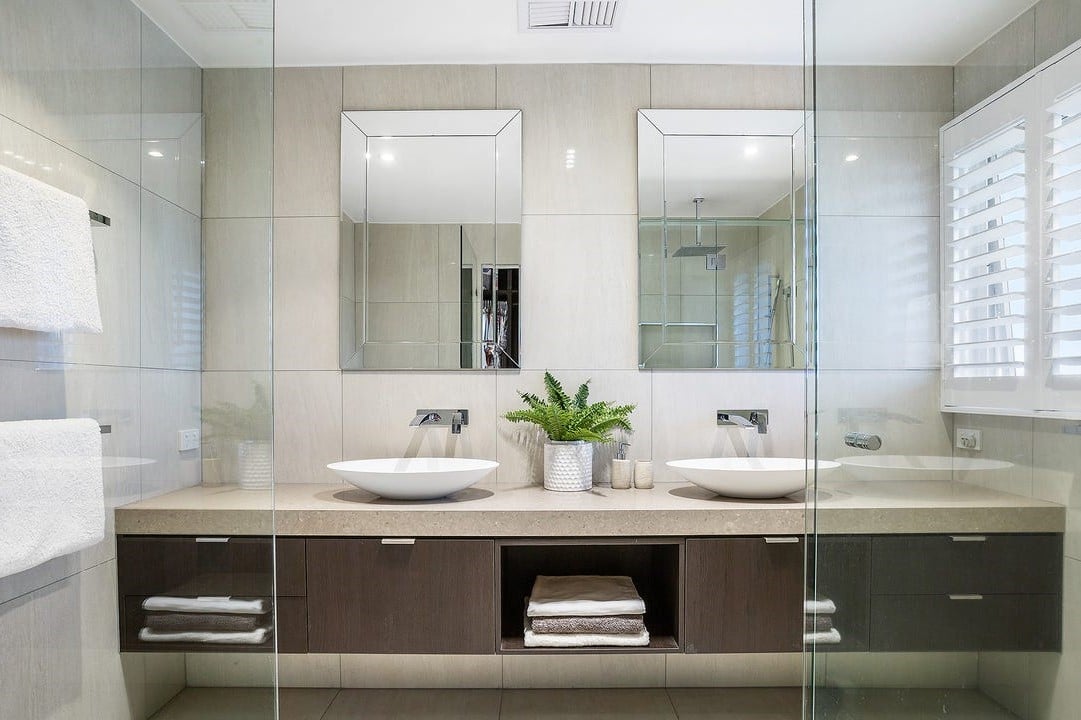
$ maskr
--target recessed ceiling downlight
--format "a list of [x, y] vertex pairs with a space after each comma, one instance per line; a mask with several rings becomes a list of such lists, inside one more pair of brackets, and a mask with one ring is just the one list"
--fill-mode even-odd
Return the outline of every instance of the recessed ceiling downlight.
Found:
[[622, 0], [519, 0], [519, 31], [544, 30], [607, 29], [613, 29], [618, 15], [617, 9]]

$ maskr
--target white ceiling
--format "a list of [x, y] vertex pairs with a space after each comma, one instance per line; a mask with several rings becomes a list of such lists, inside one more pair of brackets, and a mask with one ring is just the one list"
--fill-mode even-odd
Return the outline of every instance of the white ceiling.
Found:
[[[802, 64], [804, 0], [622, 0], [616, 30], [519, 32], [517, 0], [274, 0], [276, 66], [449, 63], [628, 62]], [[1033, 0], [817, 0], [818, 62], [822, 64], [866, 64], [951, 65], [1033, 4]], [[263, 30], [204, 30], [183, 7], [185, 0], [133, 0], [204, 67], [263, 66], [270, 64], [270, 32]], [[266, 6], [273, 0], [201, 0], [205, 4]]]

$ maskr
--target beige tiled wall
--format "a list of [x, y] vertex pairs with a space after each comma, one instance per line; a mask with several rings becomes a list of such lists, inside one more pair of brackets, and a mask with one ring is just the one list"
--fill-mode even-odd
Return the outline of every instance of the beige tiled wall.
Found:
[[[516, 406], [518, 390], [538, 390], [542, 370], [552, 369], [573, 384], [592, 378], [596, 398], [637, 403], [631, 457], [664, 460], [681, 453], [736, 452], [755, 437], [715, 426], [711, 412], [724, 405], [770, 408], [772, 425], [765, 452], [803, 454], [803, 374], [639, 372], [637, 339], [636, 110], [647, 107], [800, 108], [803, 101], [802, 69], [792, 67], [602, 65], [517, 65], [509, 66], [423, 66], [278, 69], [275, 74], [275, 204], [274, 331], [278, 482], [334, 482], [324, 464], [344, 458], [407, 454], [477, 455], [501, 461], [499, 481], [538, 479], [540, 446], [531, 432], [498, 419], [498, 414]], [[341, 109], [522, 108], [524, 166], [522, 370], [494, 374], [450, 372], [339, 372], [336, 298], [339, 146], [336, 129]], [[416, 407], [469, 407], [472, 421], [460, 437], [450, 437], [444, 429], [416, 430], [406, 427]], [[207, 329], [207, 358], [228, 358], [231, 336]], [[568, 172], [563, 157], [567, 148], [576, 148], [576, 167]], [[598, 479], [607, 479], [607, 456], [598, 453]], [[224, 293], [236, 279], [225, 273], [216, 282]], [[657, 466], [659, 479], [671, 479], [662, 466]]]
[[958, 62], [955, 71], [955, 113], [960, 114], [1081, 39], [1081, 5], [1075, 0], [1041, 0]]
[[[90, 416], [113, 429], [102, 441], [105, 456], [145, 459], [146, 464], [104, 469], [106, 508], [200, 483], [200, 451], [177, 452], [177, 430], [199, 427], [202, 299], [200, 253], [202, 129], [200, 68], [127, 0], [57, 1], [12, 0], [4, 2], [0, 43], [0, 163], [83, 198], [91, 209], [111, 217], [112, 226], [92, 230], [104, 332], [99, 335], [40, 333], [0, 328], [0, 421]], [[105, 540], [95, 546], [0, 579], [0, 717], [24, 720], [66, 717], [141, 720], [164, 704], [184, 686], [183, 655], [119, 655], [118, 645], [115, 544], [109, 512]], [[146, 154], [157, 147], [164, 150], [159, 158]]]

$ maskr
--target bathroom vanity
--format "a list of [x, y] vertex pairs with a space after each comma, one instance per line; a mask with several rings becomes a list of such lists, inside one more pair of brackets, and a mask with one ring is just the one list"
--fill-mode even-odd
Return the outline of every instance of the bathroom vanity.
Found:
[[[581, 494], [550, 493], [533, 486], [482, 485], [443, 501], [395, 504], [340, 485], [283, 485], [277, 487], [272, 515], [270, 493], [198, 486], [116, 510], [122, 651], [271, 651], [274, 645], [215, 647], [140, 642], [141, 600], [152, 594], [276, 597], [278, 651], [290, 653], [735, 653], [790, 652], [801, 650], [807, 531], [813, 517], [819, 525], [818, 552], [830, 552], [831, 566], [819, 569], [818, 592], [834, 601], [842, 643], [820, 649], [863, 651], [1056, 650], [1060, 648], [1063, 507], [968, 485], [950, 485], [948, 495], [922, 496], [919, 482], [907, 493], [900, 482], [878, 497], [861, 494], [853, 483], [825, 492], [815, 514], [798, 501], [733, 501], [713, 496], [689, 485], [663, 485], [648, 491], [597, 490]], [[522, 638], [524, 600], [537, 574], [616, 574], [632, 576], [646, 604], [651, 643], [646, 648], [525, 649]]]

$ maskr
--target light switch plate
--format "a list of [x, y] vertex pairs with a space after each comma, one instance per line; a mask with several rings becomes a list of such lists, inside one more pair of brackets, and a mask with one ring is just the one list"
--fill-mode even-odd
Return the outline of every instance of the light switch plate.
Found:
[[178, 431], [178, 452], [190, 451], [199, 449], [201, 442], [200, 434], [200, 429], [186, 429]]
[[982, 448], [982, 435], [980, 430], [960, 428], [956, 430], [956, 448], [971, 451], [980, 451]]

